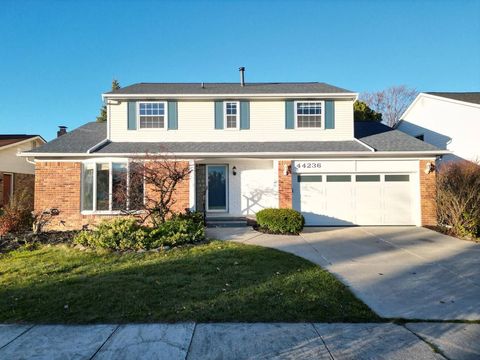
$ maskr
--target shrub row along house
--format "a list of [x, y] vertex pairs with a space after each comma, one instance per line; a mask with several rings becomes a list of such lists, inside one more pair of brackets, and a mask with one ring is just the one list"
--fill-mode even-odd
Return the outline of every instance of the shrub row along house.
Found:
[[242, 71], [240, 83], [140, 83], [103, 94], [107, 107], [108, 119], [106, 123], [89, 123], [38, 148], [21, 154], [35, 160], [36, 167], [35, 208], [39, 211], [55, 208], [60, 212], [50, 226], [62, 229], [79, 227], [121, 214], [126, 203], [119, 203], [113, 195], [121, 175], [130, 172], [131, 159], [153, 154], [167, 157], [193, 169], [188, 178], [179, 184], [176, 189], [174, 211], [188, 209], [206, 212], [208, 218], [251, 216], [263, 208], [276, 207], [297, 209], [304, 215], [307, 225], [430, 225], [436, 223], [434, 164], [437, 156], [447, 152], [415, 138], [377, 123], [354, 123], [353, 106], [357, 93], [323, 83], [244, 83]]

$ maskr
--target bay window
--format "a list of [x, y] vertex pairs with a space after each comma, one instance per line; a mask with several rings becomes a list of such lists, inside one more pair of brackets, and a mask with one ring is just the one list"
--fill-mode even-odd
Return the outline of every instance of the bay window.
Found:
[[142, 167], [133, 163], [123, 162], [101, 161], [103, 162], [88, 162], [83, 164], [82, 175], [82, 187], [81, 210], [88, 212], [116, 212], [141, 209], [144, 199], [144, 185], [143, 176], [140, 172]]

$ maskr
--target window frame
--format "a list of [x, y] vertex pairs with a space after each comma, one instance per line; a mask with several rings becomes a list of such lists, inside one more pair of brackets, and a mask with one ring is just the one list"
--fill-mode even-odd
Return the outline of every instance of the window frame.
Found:
[[[223, 124], [224, 130], [229, 130], [229, 131], [233, 130], [233, 131], [241, 129], [240, 128], [240, 101], [230, 100], [232, 101], [230, 101], [226, 100], [228, 101], [223, 101]], [[237, 107], [236, 122], [236, 126], [235, 128], [231, 127], [227, 127], [227, 103], [235, 103]]]
[[[148, 101], [137, 101], [136, 104], [136, 126], [137, 130], [144, 131], [164, 131], [168, 129], [168, 101], [150, 100]], [[163, 104], [164, 106], [164, 125], [163, 127], [153, 128], [142, 128], [140, 125], [140, 104], [147, 104], [150, 103], [156, 103]], [[145, 115], [148, 116], [150, 115]]]
[[[325, 101], [323, 100], [298, 100], [294, 101], [294, 113], [295, 117], [294, 128], [297, 130], [324, 130], [325, 128]], [[301, 103], [320, 103], [321, 107], [321, 115], [320, 113], [321, 121], [321, 126], [319, 127], [299, 127], [298, 124], [298, 104]]]
[[[80, 180], [80, 213], [83, 215], [118, 215], [127, 213], [132, 214], [138, 214], [142, 212], [141, 210], [128, 210], [129, 204], [129, 199], [127, 196], [127, 209], [121, 210], [112, 210], [113, 204], [113, 163], [127, 164], [127, 189], [130, 189], [130, 166], [131, 162], [127, 159], [95, 159], [93, 160], [87, 160], [82, 163]], [[108, 195], [109, 201], [109, 210], [97, 210], [97, 164], [108, 164], [109, 172], [109, 191]], [[93, 165], [93, 183], [92, 190], [93, 194], [92, 205], [92, 210], [84, 210], [84, 184], [83, 177], [86, 165]], [[146, 199], [145, 194], [145, 181], [143, 184], [144, 188], [143, 200], [144, 204]]]

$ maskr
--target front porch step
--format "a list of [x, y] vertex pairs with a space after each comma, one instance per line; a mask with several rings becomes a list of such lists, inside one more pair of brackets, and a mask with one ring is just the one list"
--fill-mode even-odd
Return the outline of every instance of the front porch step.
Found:
[[252, 225], [252, 219], [250, 219], [243, 217], [207, 217], [206, 220], [206, 226], [209, 227], [245, 227], [251, 225]]

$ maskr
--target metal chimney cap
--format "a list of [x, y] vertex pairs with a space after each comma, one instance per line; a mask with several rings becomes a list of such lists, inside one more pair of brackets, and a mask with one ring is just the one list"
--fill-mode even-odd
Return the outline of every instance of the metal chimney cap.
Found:
[[245, 67], [239, 67], [239, 71], [245, 71]]

